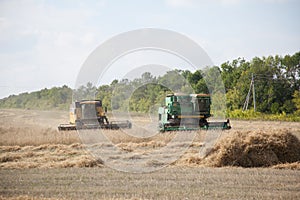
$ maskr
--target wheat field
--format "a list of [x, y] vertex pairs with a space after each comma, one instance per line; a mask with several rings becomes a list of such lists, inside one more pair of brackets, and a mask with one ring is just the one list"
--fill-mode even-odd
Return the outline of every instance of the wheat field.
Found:
[[[142, 199], [172, 199], [176, 196], [184, 198], [197, 199], [210, 199], [215, 197], [222, 199], [234, 198], [238, 199], [261, 198], [269, 199], [294, 198], [299, 197], [300, 169], [300, 123], [291, 122], [249, 121], [232, 121], [233, 129], [220, 132], [201, 131], [160, 133], [156, 131], [156, 121], [146, 115], [135, 114], [130, 117], [134, 128], [125, 131], [117, 130], [69, 131], [57, 132], [58, 123], [67, 123], [68, 112], [56, 111], [43, 111], [21, 110], [0, 110], [0, 166], [1, 180], [0, 199], [70, 199]], [[73, 182], [74, 176], [80, 175], [83, 179], [93, 179], [91, 173], [95, 173], [99, 180], [85, 181], [85, 189], [91, 193], [78, 189], [83, 186]], [[217, 190], [225, 175], [230, 184], [224, 188]], [[53, 182], [62, 178], [60, 185], [68, 190], [59, 189]], [[130, 173], [133, 166], [139, 170], [138, 175]], [[96, 185], [104, 179], [112, 185]], [[122, 179], [123, 175], [132, 188], [127, 188]], [[257, 184], [253, 189], [261, 191], [257, 193], [250, 193], [253, 184]], [[243, 184], [239, 191], [235, 187], [235, 183]], [[287, 182], [281, 176], [287, 177], [291, 181]], [[262, 184], [266, 178], [270, 181]], [[141, 185], [135, 185], [142, 179]], [[102, 191], [92, 189], [94, 186]], [[19, 177], [23, 177], [22, 181], [18, 181]], [[134, 193], [134, 187], [139, 190]], [[258, 189], [265, 186], [265, 190]], [[243, 180], [237, 177], [244, 176]], [[167, 185], [165, 190], [160, 189]]]

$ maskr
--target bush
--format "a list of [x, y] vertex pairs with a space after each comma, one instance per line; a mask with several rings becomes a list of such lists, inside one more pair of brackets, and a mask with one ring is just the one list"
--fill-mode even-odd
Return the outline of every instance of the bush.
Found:
[[279, 114], [269, 114], [258, 112], [254, 112], [254, 109], [243, 111], [241, 109], [237, 109], [239, 110], [227, 111], [227, 117], [231, 119], [250, 120], [262, 120], [281, 121], [289, 121], [300, 122], [300, 112], [299, 115], [296, 111], [294, 114], [288, 114], [284, 112], [283, 112]]

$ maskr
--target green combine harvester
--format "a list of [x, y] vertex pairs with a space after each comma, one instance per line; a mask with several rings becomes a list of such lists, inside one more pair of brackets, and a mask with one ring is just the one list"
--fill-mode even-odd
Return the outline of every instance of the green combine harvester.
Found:
[[170, 131], [193, 130], [197, 130], [202, 129], [206, 130], [211, 129], [229, 129], [231, 128], [229, 120], [225, 122], [208, 122], [207, 119], [212, 116], [211, 113], [211, 98], [209, 94], [168, 94], [165, 99], [165, 104], [163, 107], [159, 107], [158, 113], [159, 121], [159, 131]]

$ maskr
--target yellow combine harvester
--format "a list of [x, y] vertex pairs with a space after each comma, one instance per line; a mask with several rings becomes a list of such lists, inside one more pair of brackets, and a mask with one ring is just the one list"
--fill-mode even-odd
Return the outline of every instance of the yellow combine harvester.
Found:
[[132, 128], [132, 126], [131, 122], [127, 120], [125, 121], [115, 121], [109, 122], [108, 118], [106, 116], [107, 109], [106, 107], [103, 109], [101, 100], [83, 100], [81, 101], [73, 102], [70, 106], [70, 120], [69, 124], [61, 124], [58, 126], [58, 130], [61, 131], [71, 130], [88, 129], [99, 129], [97, 128], [106, 129]]

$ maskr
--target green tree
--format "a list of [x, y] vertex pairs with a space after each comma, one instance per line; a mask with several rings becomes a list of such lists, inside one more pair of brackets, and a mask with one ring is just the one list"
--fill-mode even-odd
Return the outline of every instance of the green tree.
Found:
[[293, 95], [293, 100], [292, 101], [294, 104], [297, 110], [297, 114], [299, 114], [300, 116], [300, 91], [298, 91], [296, 90]]

